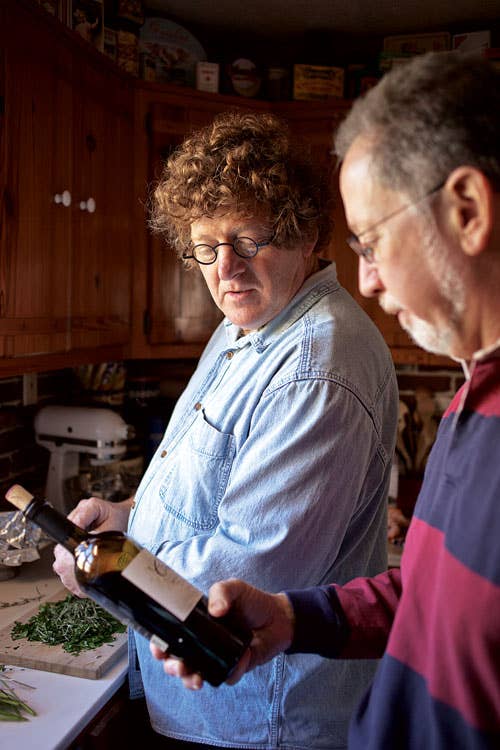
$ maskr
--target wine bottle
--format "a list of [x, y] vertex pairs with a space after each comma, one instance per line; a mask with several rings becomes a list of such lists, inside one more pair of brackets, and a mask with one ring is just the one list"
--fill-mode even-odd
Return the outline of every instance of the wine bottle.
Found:
[[214, 618], [207, 611], [207, 600], [203, 593], [126, 534], [116, 531], [92, 533], [77, 526], [43, 499], [35, 497], [19, 485], [13, 485], [6, 494], [6, 499], [20, 510], [29, 519], [74, 555], [76, 579], [84, 592], [123, 623], [129, 625], [160, 648], [183, 660], [213, 686], [218, 686], [228, 678], [250, 642], [251, 634], [231, 621], [228, 617]]

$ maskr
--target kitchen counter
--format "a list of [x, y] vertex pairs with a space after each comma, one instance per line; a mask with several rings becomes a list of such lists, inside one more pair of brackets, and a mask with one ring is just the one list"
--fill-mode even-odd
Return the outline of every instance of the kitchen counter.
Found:
[[[14, 684], [14, 688], [19, 697], [27, 701], [38, 714], [25, 722], [0, 722], [0, 745], [5, 748], [15, 748], [19, 750], [64, 750], [76, 738], [121, 686], [125, 682], [127, 670], [127, 658], [125, 654], [100, 680], [87, 679], [19, 667], [8, 667], [7, 675], [36, 689], [30, 689]], [[5, 627], [31, 610], [37, 604], [33, 599], [40, 595], [47, 597], [55, 593], [61, 586], [59, 578], [52, 571], [53, 554], [51, 546], [42, 550], [40, 560], [22, 565], [19, 575], [0, 584], [0, 627]], [[14, 604], [26, 599], [32, 600], [26, 603]]]

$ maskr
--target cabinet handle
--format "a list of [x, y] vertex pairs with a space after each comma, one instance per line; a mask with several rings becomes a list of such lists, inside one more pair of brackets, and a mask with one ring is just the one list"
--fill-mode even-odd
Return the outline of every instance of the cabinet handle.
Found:
[[86, 200], [82, 200], [79, 205], [80, 209], [83, 211], [87, 211], [90, 213], [94, 213], [96, 209], [96, 203], [94, 198], [90, 197]]
[[55, 194], [53, 199], [56, 204], [61, 204], [65, 207], [69, 207], [72, 201], [71, 194], [68, 190], [64, 190], [61, 194]]

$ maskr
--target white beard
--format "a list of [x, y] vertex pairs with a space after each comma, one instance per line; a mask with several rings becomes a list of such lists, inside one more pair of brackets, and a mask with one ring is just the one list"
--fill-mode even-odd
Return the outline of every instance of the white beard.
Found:
[[415, 316], [412, 316], [408, 323], [402, 326], [418, 346], [432, 353], [450, 356], [454, 330], [449, 326], [445, 326], [438, 328]]
[[[445, 322], [438, 325], [430, 323], [414, 315], [408, 311], [393, 297], [385, 293], [380, 301], [384, 309], [403, 309], [405, 313], [400, 317], [400, 325], [420, 347], [432, 353], [449, 356], [457, 356], [453, 352], [453, 343], [460, 329], [460, 324], [465, 308], [465, 291], [462, 276], [459, 269], [453, 263], [453, 256], [436, 229], [434, 222], [431, 220], [422, 231], [421, 240], [423, 249], [426, 255], [432, 275], [439, 283], [443, 300], [449, 304], [449, 311]], [[402, 322], [401, 317], [406, 319]]]

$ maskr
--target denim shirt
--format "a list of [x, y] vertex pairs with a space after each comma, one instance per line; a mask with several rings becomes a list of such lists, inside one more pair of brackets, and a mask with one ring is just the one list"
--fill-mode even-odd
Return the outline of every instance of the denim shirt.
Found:
[[[129, 534], [206, 593], [214, 581], [235, 576], [272, 592], [333, 582], [343, 583], [357, 575], [373, 575], [386, 568], [387, 493], [396, 431], [398, 394], [392, 358], [377, 328], [337, 281], [334, 263], [309, 277], [285, 309], [261, 329], [239, 337], [240, 330], [225, 318], [213, 334], [187, 387], [179, 399], [163, 439], [139, 487], [129, 523]], [[345, 747], [350, 714], [373, 676], [375, 661], [332, 661], [310, 654], [281, 655], [244, 676], [237, 685], [214, 688], [207, 684], [195, 694], [164, 674], [161, 663], [151, 657], [146, 638], [131, 634], [130, 682], [132, 698], [145, 692], [152, 725], [158, 732], [183, 740], [240, 748], [332, 749]]]

